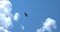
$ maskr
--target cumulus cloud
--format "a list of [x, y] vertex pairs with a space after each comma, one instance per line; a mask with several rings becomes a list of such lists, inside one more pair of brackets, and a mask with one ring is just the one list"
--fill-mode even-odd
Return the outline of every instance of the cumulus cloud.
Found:
[[57, 28], [56, 25], [56, 21], [54, 19], [48, 18], [47, 18], [43, 24], [43, 26], [41, 28], [37, 29], [37, 32], [46, 32], [44, 31], [52, 32], [54, 28], [55, 30]]
[[19, 16], [18, 18], [19, 14], [20, 13], [15, 13], [15, 15], [14, 15], [11, 13], [12, 9], [12, 5], [10, 1], [8, 0], [0, 0], [0, 32], [10, 32], [12, 31], [8, 31], [8, 28], [12, 26], [13, 24], [12, 20], [14, 20], [12, 19], [18, 20]]

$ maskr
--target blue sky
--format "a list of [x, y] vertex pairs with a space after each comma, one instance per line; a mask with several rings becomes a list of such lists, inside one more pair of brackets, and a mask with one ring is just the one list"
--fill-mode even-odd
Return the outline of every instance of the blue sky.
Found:
[[[60, 17], [60, 0], [10, 0], [12, 3], [13, 7], [11, 8], [13, 8], [12, 12], [14, 15], [15, 12], [19, 12], [20, 14], [20, 18], [18, 22], [13, 22], [14, 26], [13, 24], [14, 28], [10, 29], [14, 32], [36, 32], [36, 29], [40, 28], [42, 26], [42, 22], [44, 22], [46, 18], [50, 17], [56, 20], [57, 24], [57, 27], [56, 32], [59, 32], [60, 30], [60, 23], [59, 25], [60, 21], [59, 23], [60, 19], [59, 21]], [[25, 26], [25, 30], [22, 30], [20, 25], [23, 24]], [[28, 13], [28, 17], [27, 18], [24, 14], [24, 12], [27, 12]]]

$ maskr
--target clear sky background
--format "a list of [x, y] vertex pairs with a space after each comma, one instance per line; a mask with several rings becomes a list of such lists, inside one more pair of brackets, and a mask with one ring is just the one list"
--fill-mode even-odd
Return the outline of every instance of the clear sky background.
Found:
[[[10, 0], [12, 3], [13, 7], [11, 8], [13, 8], [12, 12], [14, 15], [15, 12], [19, 12], [20, 13], [20, 17], [18, 21], [19, 22], [13, 22], [13, 26], [15, 26], [11, 29], [12, 31], [13, 32], [36, 32], [36, 30], [42, 26], [42, 24], [46, 19], [46, 18], [50, 17], [56, 20], [57, 26], [56, 32], [60, 32], [60, 23], [59, 25], [60, 21], [60, 0]], [[25, 29], [23, 30], [22, 31], [21, 24], [24, 25]], [[28, 16], [27, 18], [24, 14], [25, 11], [28, 15]]]

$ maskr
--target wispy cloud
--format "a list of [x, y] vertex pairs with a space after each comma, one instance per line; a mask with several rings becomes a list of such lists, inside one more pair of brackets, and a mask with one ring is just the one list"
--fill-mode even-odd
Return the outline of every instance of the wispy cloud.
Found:
[[25, 27], [22, 23], [21, 25], [21, 29], [24, 30], [25, 28]]
[[54, 19], [48, 18], [47, 18], [43, 24], [43, 26], [39, 29], [37, 29], [37, 32], [46, 32], [44, 31], [52, 32], [53, 30], [51, 29], [56, 29], [57, 28], [56, 25], [56, 21]]
[[15, 13], [15, 15], [14, 15], [11, 13], [12, 9], [12, 3], [8, 0], [0, 0], [0, 32], [11, 32], [7, 30], [9, 29], [8, 28], [12, 26], [13, 25], [12, 20], [18, 20], [19, 16], [19, 13]]

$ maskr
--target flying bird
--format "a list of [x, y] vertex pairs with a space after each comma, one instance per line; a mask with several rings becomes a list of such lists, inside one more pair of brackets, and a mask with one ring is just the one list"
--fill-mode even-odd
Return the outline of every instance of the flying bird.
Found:
[[27, 18], [28, 16], [28, 15], [25, 11], [24, 14]]

